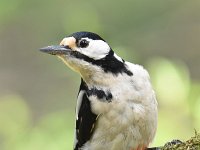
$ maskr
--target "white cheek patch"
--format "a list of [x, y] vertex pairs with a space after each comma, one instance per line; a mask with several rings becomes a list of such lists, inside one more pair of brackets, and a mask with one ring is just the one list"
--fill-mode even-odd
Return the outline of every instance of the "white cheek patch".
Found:
[[79, 51], [83, 54], [87, 56], [96, 60], [100, 59], [104, 57], [109, 53], [110, 49], [109, 45], [105, 42], [101, 40], [92, 40], [87, 38], [83, 38], [86, 39], [90, 42], [89, 43], [88, 47], [84, 48], [80, 48]]

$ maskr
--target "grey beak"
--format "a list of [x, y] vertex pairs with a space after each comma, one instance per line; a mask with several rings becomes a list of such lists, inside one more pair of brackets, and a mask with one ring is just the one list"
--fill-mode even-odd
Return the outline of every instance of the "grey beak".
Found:
[[46, 53], [53, 55], [57, 55], [68, 54], [71, 50], [71, 48], [67, 46], [55, 45], [51, 45], [53, 46], [49, 46], [42, 48], [40, 48], [40, 52], [41, 51], [45, 53]]

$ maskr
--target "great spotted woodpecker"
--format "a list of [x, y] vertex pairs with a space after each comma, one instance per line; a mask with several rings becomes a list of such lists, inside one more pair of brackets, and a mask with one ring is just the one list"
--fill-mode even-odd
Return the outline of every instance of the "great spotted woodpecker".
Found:
[[157, 103], [155, 95], [151, 85], [148, 73], [142, 66], [128, 62], [119, 57], [112, 49], [105, 40], [95, 33], [87, 32], [76, 32], [64, 38], [58, 46], [50, 46], [39, 49], [43, 52], [57, 56], [70, 68], [80, 74], [81, 78], [81, 83], [77, 99], [76, 114], [76, 125], [74, 146], [74, 150], [145, 150], [154, 138], [157, 126]]

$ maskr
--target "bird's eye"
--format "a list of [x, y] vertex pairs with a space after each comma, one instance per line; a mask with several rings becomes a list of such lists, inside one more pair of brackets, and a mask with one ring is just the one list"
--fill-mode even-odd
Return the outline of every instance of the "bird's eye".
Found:
[[79, 42], [79, 46], [82, 48], [84, 48], [88, 46], [89, 44], [89, 42], [88, 41], [84, 39], [85, 40], [82, 40]]

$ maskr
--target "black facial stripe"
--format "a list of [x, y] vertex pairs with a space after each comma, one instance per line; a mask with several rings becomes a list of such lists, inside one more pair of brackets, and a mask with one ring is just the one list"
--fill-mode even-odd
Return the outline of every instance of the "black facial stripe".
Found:
[[[132, 72], [127, 69], [125, 65], [124, 60], [122, 60], [123, 62], [120, 61], [113, 56], [114, 54], [114, 53], [111, 49], [109, 53], [106, 57], [99, 60], [95, 60], [87, 56], [75, 51], [72, 52], [71, 55], [79, 59], [81, 59], [88, 62], [93, 64], [94, 65], [100, 66], [105, 72], [110, 72], [116, 75], [118, 75], [120, 73], [125, 73], [130, 76], [134, 75], [133, 74]], [[77, 32], [72, 34], [71, 33], [70, 37], [74, 37], [76, 40], [76, 44], [78, 45], [79, 40], [81, 40], [83, 38], [88, 38], [94, 40], [99, 40], [106, 41], [103, 39], [98, 35], [94, 33], [90, 32]]]
[[97, 60], [95, 60], [91, 58], [76, 51], [74, 51], [70, 54], [73, 56], [79, 59], [81, 59], [85, 61], [93, 64], [94, 65], [100, 66], [105, 72], [110, 72], [116, 75], [118, 75], [120, 73], [125, 73], [129, 76], [131, 76], [134, 74], [126, 68], [125, 64], [114, 57], [114, 53], [113, 50], [110, 50], [109, 54], [104, 58]]
[[105, 92], [102, 90], [100, 90], [96, 88], [92, 88], [92, 89], [87, 90], [87, 93], [88, 97], [93, 95], [96, 96], [97, 96], [97, 97], [101, 102], [101, 100], [109, 102], [111, 102], [112, 97], [113, 97], [111, 93], [109, 91]]

